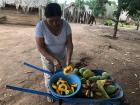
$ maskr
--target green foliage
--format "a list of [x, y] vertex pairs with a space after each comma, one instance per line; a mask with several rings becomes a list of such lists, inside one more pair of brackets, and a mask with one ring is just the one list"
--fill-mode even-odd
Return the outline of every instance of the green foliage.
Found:
[[83, 10], [84, 10], [84, 6], [85, 4], [84, 0], [75, 0], [75, 3], [77, 7]]
[[97, 16], [101, 15], [102, 16], [103, 16], [106, 10], [105, 8], [105, 4], [108, 3], [108, 0], [88, 0], [88, 2], [87, 0], [85, 4], [89, 5], [89, 6], [92, 11], [92, 15]]
[[52, 0], [48, 0], [48, 3], [54, 2]]
[[128, 15], [131, 16], [138, 17], [140, 14], [140, 8], [139, 3], [140, 5], [140, 0], [118, 0], [118, 10], [114, 12], [114, 14], [117, 18], [119, 16], [120, 12], [124, 11], [128, 11]]
[[140, 8], [139, 3], [140, 5], [140, 0], [124, 0], [124, 3], [122, 9], [126, 10], [127, 12], [128, 10], [128, 14], [131, 16], [135, 15], [140, 13]]
[[104, 23], [104, 25], [108, 26], [112, 26], [113, 25], [113, 21], [108, 19], [109, 20], [105, 20]]
[[115, 19], [114, 33], [113, 37], [115, 38], [116, 36], [117, 31], [118, 27], [119, 18], [122, 11], [128, 11], [128, 15], [132, 17], [133, 17], [137, 18], [135, 17], [139, 18], [137, 19], [138, 23], [137, 27], [138, 25], [137, 30], [139, 26], [139, 20], [140, 12], [140, 8], [139, 3], [140, 5], [140, 0], [118, 0], [118, 7], [117, 11], [114, 12], [115, 17], [116, 21]]

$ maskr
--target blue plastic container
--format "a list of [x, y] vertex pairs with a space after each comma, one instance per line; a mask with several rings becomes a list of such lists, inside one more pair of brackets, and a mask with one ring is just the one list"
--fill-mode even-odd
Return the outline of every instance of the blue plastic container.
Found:
[[[70, 97], [75, 95], [76, 94], [77, 94], [81, 87], [81, 81], [79, 77], [73, 74], [68, 75], [64, 75], [63, 72], [58, 72], [52, 76], [48, 84], [48, 86], [52, 94], [53, 95], [57, 97]], [[59, 78], [63, 78], [61, 79], [65, 80], [70, 84], [77, 84], [78, 85], [75, 91], [76, 92], [71, 93], [73, 94], [65, 95], [61, 95], [55, 92], [53, 88], [52, 87], [52, 83], [56, 82]]]

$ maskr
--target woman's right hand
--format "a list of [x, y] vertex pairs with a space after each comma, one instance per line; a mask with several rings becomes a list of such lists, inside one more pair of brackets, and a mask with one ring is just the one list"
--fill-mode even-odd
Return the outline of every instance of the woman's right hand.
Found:
[[60, 61], [56, 59], [54, 60], [53, 61], [53, 62], [55, 70], [60, 69], [62, 67]]

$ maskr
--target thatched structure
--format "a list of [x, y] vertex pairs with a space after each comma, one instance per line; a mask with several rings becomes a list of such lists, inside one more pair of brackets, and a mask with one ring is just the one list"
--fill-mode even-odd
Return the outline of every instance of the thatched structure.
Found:
[[24, 8], [24, 7], [33, 8], [37, 8], [41, 6], [45, 6], [47, 4], [48, 0], [0, 0], [0, 7], [4, 7], [5, 5], [6, 4], [15, 5], [18, 10], [19, 6], [20, 6]]
[[0, 0], [0, 8], [4, 8], [6, 4], [15, 6], [18, 11], [19, 7], [22, 8], [23, 12], [27, 13], [30, 9], [37, 8], [39, 9], [39, 14], [41, 19], [43, 17], [44, 11], [43, 7], [46, 6], [47, 2], [48, 4], [48, 0]]
[[20, 6], [22, 8], [24, 12], [28, 12], [30, 8], [41, 8], [45, 6], [46, 6], [46, 5], [48, 2], [48, 0], [0, 0], [0, 7], [5, 7], [6, 4], [12, 5], [16, 6], [16, 9], [19, 9]]

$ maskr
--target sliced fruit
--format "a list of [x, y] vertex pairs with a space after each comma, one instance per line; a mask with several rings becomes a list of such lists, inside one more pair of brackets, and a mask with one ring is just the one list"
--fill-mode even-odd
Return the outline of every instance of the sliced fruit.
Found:
[[53, 82], [52, 87], [53, 89], [57, 89], [57, 87]]
[[67, 65], [69, 66], [64, 67], [63, 73], [66, 75], [67, 75], [73, 70], [73, 66], [71, 65]]
[[72, 84], [71, 86], [76, 88], [78, 85], [76, 84]]

